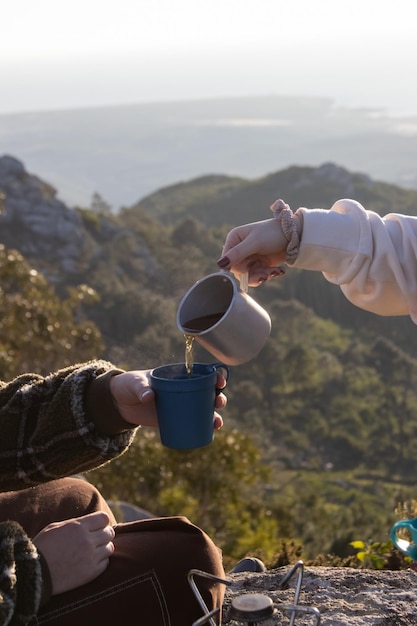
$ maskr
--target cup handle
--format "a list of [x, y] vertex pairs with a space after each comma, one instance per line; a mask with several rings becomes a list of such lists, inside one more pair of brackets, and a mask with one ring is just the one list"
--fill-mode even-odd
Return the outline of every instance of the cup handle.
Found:
[[401, 551], [406, 554], [414, 560], [416, 557], [416, 545], [404, 539], [399, 538], [397, 535], [397, 531], [401, 529], [407, 529], [411, 532], [416, 529], [407, 521], [399, 521], [392, 526], [390, 533], [390, 537], [394, 545]]
[[[226, 381], [226, 386], [230, 375], [230, 370], [228, 366], [222, 363], [214, 363], [213, 365], [220, 374], [224, 377]], [[219, 395], [225, 388], [225, 387], [221, 389], [216, 388], [216, 395]]]

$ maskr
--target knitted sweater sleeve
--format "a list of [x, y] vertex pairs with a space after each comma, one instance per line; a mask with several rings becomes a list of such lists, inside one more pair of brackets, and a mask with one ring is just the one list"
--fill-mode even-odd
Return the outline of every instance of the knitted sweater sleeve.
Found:
[[0, 383], [0, 423], [2, 435], [0, 439], [0, 491], [16, 490], [97, 467], [124, 452], [133, 440], [135, 429], [126, 423], [126, 429], [107, 435], [97, 428], [97, 421], [88, 409], [86, 398], [88, 387], [99, 377], [107, 372], [119, 373], [111, 363], [97, 360], [88, 363], [72, 366], [45, 377], [34, 374], [25, 374], [8, 383]]
[[40, 560], [36, 549], [19, 524], [12, 521], [0, 522], [0, 626], [23, 626], [36, 615], [41, 601], [42, 580]]

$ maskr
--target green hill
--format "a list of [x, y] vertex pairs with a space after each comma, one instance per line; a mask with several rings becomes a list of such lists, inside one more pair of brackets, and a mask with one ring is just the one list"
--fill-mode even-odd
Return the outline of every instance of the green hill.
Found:
[[415, 214], [417, 210], [417, 192], [374, 180], [361, 173], [352, 173], [332, 163], [328, 163], [316, 168], [296, 166], [253, 180], [223, 176], [206, 176], [164, 188], [144, 198], [127, 211], [134, 213], [138, 210], [144, 210], [155, 218], [171, 224], [184, 217], [193, 217], [211, 226], [230, 224], [234, 225], [261, 219], [268, 215], [268, 207], [277, 197], [281, 197], [295, 209], [300, 206], [329, 208], [339, 198], [348, 197], [356, 199], [368, 208], [381, 214], [392, 212]]

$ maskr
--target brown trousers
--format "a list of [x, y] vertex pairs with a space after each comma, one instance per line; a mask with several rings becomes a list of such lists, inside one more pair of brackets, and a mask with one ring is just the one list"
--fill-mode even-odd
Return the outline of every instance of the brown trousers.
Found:
[[[189, 585], [186, 574], [192, 569], [198, 569], [221, 578], [225, 576], [219, 550], [202, 530], [193, 525], [184, 516], [143, 520], [116, 525], [115, 551], [105, 572], [89, 583], [73, 590], [53, 597], [30, 623], [30, 626], [120, 626], [190, 626], [204, 614]], [[89, 482], [74, 478], [64, 478], [21, 491], [0, 494], [0, 521], [11, 519], [20, 523], [30, 537], [35, 536], [39, 531], [50, 523], [81, 516], [99, 510], [106, 510], [115, 524], [115, 519], [105, 500]], [[222, 606], [225, 585], [198, 577], [195, 582], [209, 610]], [[215, 623], [221, 623], [218, 616]]]

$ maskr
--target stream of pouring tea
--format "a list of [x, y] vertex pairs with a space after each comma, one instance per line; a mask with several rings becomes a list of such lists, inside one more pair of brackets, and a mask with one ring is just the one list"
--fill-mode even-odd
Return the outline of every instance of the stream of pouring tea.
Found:
[[184, 334], [185, 342], [185, 364], [187, 376], [191, 378], [193, 371], [193, 345], [195, 337], [192, 335]]

